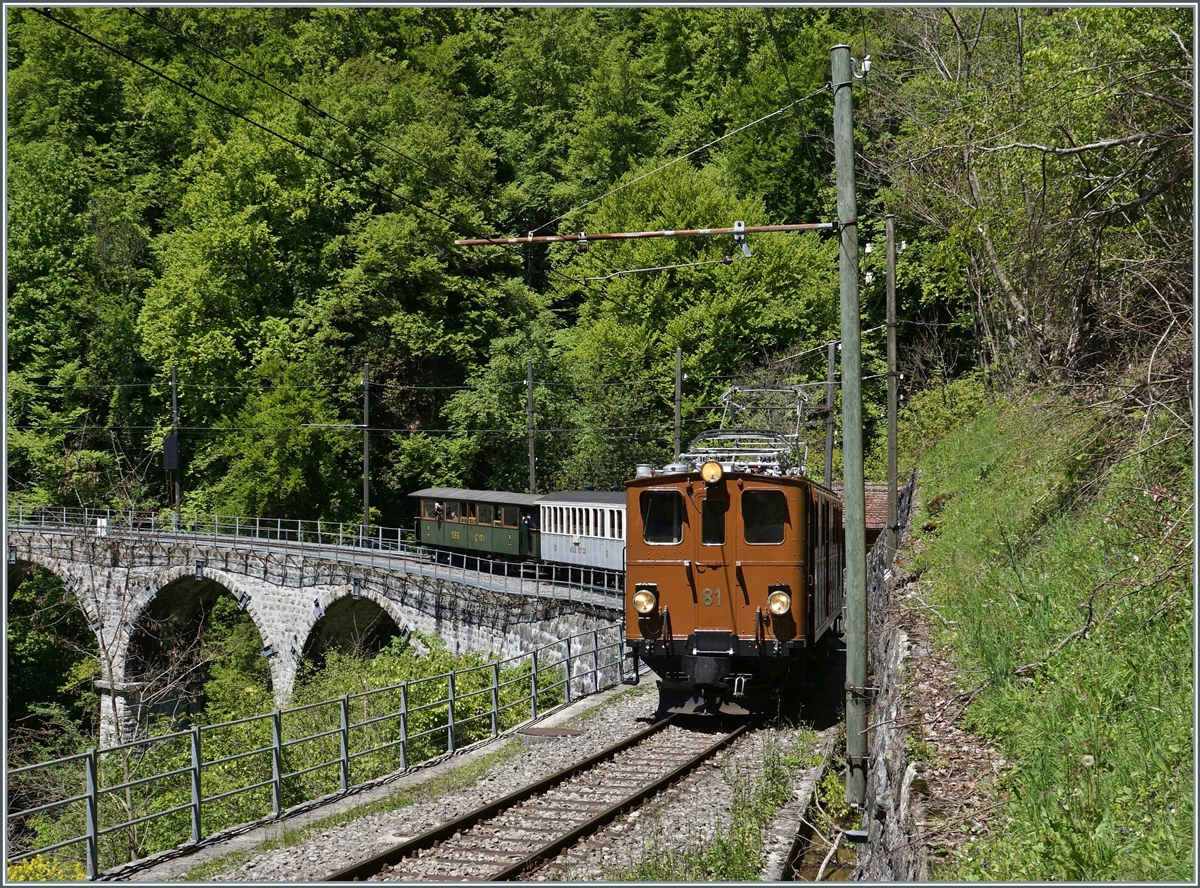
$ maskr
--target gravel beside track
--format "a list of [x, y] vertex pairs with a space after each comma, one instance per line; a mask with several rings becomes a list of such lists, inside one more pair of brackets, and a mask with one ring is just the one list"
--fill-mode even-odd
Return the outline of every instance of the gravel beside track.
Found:
[[730, 810], [739, 787], [751, 786], [759, 778], [766, 747], [774, 744], [782, 755], [812, 752], [813, 746], [794, 730], [761, 729], [742, 737], [674, 785], [629, 814], [585, 839], [550, 862], [526, 875], [525, 881], [613, 881], [627, 879], [640, 864], [647, 860], [700, 848], [730, 827]]

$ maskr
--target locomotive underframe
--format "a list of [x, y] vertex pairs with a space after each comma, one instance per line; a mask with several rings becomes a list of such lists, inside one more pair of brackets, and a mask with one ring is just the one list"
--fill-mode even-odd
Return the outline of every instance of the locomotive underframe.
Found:
[[627, 641], [635, 657], [645, 662], [659, 676], [660, 708], [666, 711], [689, 712], [701, 710], [740, 714], [764, 712], [772, 708], [780, 691], [795, 675], [807, 660], [813, 649], [804, 639], [786, 641], [738, 637], [728, 632], [701, 631], [682, 639], [631, 639]]

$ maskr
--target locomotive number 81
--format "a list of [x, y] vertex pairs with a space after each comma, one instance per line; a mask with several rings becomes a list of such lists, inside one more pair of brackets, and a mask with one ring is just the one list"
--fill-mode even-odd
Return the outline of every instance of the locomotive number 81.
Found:
[[706, 460], [695, 467], [677, 463], [658, 471], [644, 465], [627, 487], [626, 596], [626, 639], [634, 653], [659, 674], [662, 708], [689, 711], [762, 712], [794, 676], [794, 669], [843, 615], [844, 548], [841, 502], [836, 494], [804, 477], [768, 471], [770, 467]]

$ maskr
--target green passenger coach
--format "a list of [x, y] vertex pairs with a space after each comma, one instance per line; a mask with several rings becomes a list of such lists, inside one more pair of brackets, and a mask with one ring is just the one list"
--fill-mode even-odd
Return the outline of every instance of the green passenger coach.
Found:
[[420, 500], [420, 509], [416, 527], [418, 540], [423, 544], [485, 556], [524, 559], [540, 559], [540, 534], [538, 528], [538, 495], [452, 488], [428, 488], [409, 494]]

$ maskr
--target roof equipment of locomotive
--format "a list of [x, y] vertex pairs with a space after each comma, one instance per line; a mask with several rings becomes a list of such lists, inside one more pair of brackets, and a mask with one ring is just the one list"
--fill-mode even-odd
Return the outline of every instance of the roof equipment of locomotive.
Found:
[[721, 396], [723, 411], [720, 427], [700, 432], [680, 457], [684, 464], [668, 466], [663, 471], [698, 471], [706, 462], [715, 461], [727, 472], [739, 471], [770, 475], [805, 475], [808, 448], [803, 411], [808, 400], [801, 386], [731, 386]]

